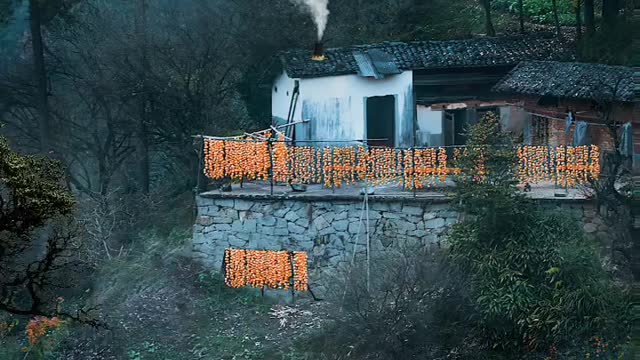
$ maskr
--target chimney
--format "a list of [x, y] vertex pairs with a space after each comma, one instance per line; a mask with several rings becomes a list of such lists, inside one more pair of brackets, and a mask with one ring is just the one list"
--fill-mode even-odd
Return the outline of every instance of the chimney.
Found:
[[315, 61], [322, 61], [326, 59], [325, 55], [324, 54], [323, 46], [322, 42], [318, 41], [315, 44], [312, 58], [311, 59]]

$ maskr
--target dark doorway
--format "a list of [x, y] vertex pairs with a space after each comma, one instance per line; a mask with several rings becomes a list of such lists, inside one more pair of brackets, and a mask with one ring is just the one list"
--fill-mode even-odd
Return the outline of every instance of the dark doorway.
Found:
[[377, 140], [369, 141], [369, 145], [380, 146], [386, 146], [393, 147], [395, 142], [395, 97], [391, 95], [387, 96], [370, 97], [366, 99], [366, 126], [368, 139], [386, 139], [384, 140]]
[[465, 131], [466, 131], [465, 127], [467, 123], [467, 113], [466, 109], [460, 109], [458, 110], [449, 110], [445, 111], [443, 118], [444, 144], [445, 146], [460, 145], [464, 145], [466, 142]]

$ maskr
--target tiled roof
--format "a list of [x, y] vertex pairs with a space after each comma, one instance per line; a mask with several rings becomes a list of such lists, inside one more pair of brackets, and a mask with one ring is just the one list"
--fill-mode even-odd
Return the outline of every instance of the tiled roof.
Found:
[[526, 36], [485, 37], [462, 40], [406, 42], [392, 42], [327, 49], [325, 53], [327, 59], [323, 61], [317, 61], [311, 60], [311, 50], [294, 50], [285, 52], [281, 54], [283, 66], [288, 75], [293, 78], [299, 78], [320, 77], [358, 73], [358, 65], [352, 53], [361, 53], [376, 49], [391, 55], [397, 67], [402, 70], [430, 69], [464, 67], [476, 67], [510, 65], [514, 65], [524, 60], [558, 60], [569, 61], [574, 59], [573, 45], [568, 41], [545, 35], [532, 35]]
[[629, 67], [586, 63], [542, 61], [527, 61], [520, 64], [494, 86], [493, 91], [505, 93], [514, 93], [541, 96], [553, 96], [567, 98], [606, 100], [613, 98], [618, 101], [633, 101], [634, 96], [633, 85], [633, 69]]

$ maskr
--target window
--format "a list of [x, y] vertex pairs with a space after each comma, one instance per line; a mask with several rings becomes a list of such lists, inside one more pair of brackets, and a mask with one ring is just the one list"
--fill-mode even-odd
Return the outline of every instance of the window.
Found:
[[539, 116], [535, 115], [531, 115], [531, 145], [549, 145], [549, 119]]
[[558, 107], [559, 105], [559, 101], [558, 97], [545, 95], [545, 96], [540, 97], [537, 103], [539, 106]]

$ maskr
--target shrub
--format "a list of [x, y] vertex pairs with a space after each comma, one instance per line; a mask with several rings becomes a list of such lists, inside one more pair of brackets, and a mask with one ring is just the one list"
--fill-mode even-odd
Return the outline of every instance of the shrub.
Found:
[[602, 335], [622, 342], [628, 328], [626, 317], [628, 307], [624, 292], [616, 287], [602, 267], [595, 247], [585, 235], [576, 220], [555, 211], [545, 211], [517, 191], [511, 170], [509, 148], [505, 146], [508, 141], [497, 125], [495, 116], [489, 115], [470, 129], [468, 146], [471, 150], [462, 156], [457, 165], [466, 173], [476, 170], [480, 149], [486, 169], [485, 181], [474, 181], [468, 178], [458, 178], [456, 202], [466, 217], [464, 221], [453, 226], [449, 236], [451, 260], [466, 276], [471, 286], [470, 295], [476, 314], [474, 322], [486, 345], [498, 351], [514, 355], [581, 343], [593, 335]]
[[[525, 16], [535, 23], [551, 24], [554, 22], [553, 13], [552, 1], [546, 0], [523, 0], [523, 8]], [[558, 14], [561, 25], [575, 25], [575, 16], [572, 0], [558, 0]], [[518, 14], [518, 0], [496, 0], [493, 6], [499, 9], [503, 9], [515, 14]]]
[[321, 333], [305, 341], [300, 347], [300, 351], [322, 354], [323, 358], [336, 359], [348, 357], [374, 359], [386, 359], [437, 358], [451, 353], [469, 351], [473, 343], [465, 325], [468, 306], [464, 285], [457, 282], [456, 274], [442, 262], [440, 254], [428, 254], [417, 249], [400, 249], [389, 251], [382, 257], [373, 258], [371, 262], [371, 284], [367, 287], [367, 273], [363, 259], [358, 259], [357, 264], [345, 270], [335, 280], [329, 292], [329, 300], [340, 306], [333, 315], [331, 324]]

